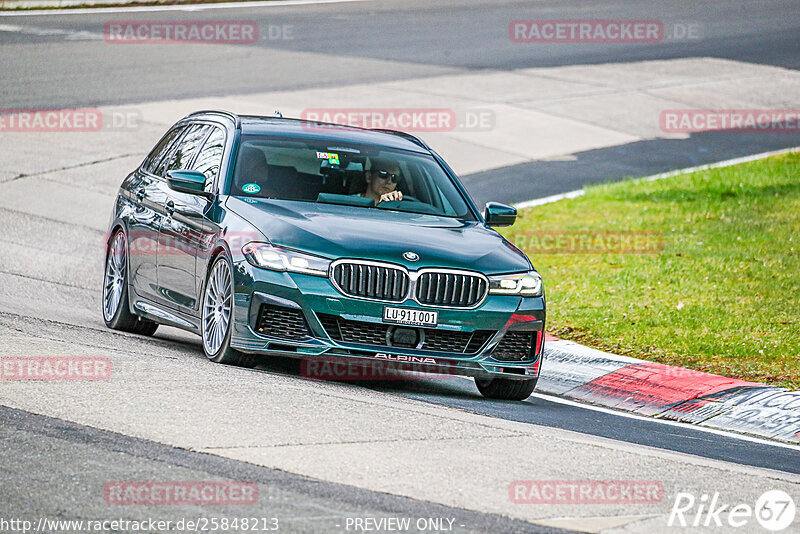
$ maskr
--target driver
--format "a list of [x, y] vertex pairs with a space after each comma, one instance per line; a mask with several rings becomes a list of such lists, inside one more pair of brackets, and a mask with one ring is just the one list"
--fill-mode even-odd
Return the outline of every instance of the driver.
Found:
[[370, 170], [365, 171], [366, 190], [361, 196], [367, 198], [372, 198], [376, 204], [386, 201], [394, 201], [403, 199], [402, 191], [396, 190], [397, 184], [401, 176], [401, 172], [398, 164], [391, 160], [383, 158], [370, 158]]

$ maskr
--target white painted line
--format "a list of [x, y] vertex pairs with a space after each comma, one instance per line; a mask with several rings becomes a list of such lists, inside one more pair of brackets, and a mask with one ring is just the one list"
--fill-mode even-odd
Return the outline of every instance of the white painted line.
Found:
[[83, 30], [79, 31], [75, 31], [59, 29], [41, 28], [29, 26], [23, 26], [4, 24], [0, 24], [0, 32], [8, 32], [42, 36], [63, 36], [65, 40], [102, 40], [104, 36], [100, 33], [95, 33]]
[[708, 433], [759, 444], [767, 445], [794, 450], [800, 452], [800, 445], [796, 445], [764, 439], [753, 436], [706, 427], [698, 424], [693, 424], [663, 419], [631, 413], [565, 399], [561, 397], [540, 393], [533, 393], [532, 397], [540, 398], [544, 400], [613, 415], [651, 422], [688, 429], [693, 429]]
[[670, 177], [716, 168], [722, 168], [761, 159], [772, 156], [800, 151], [800, 147], [795, 147], [778, 150], [747, 156], [732, 159], [714, 163], [697, 166], [658, 174], [646, 177], [638, 178], [633, 182], [650, 182]]
[[[778, 155], [795, 152], [800, 152], [800, 147], [794, 147], [792, 148], [782, 149], [708, 164], [701, 165], [634, 179], [633, 183], [644, 182], [650, 182], [662, 179], [715, 168], [722, 168]], [[534, 199], [514, 204], [517, 209], [521, 209], [543, 205], [567, 199], [573, 199], [585, 195], [585, 189], [580, 189], [556, 195]]]
[[0, 17], [47, 15], [104, 14], [142, 12], [185, 11], [201, 11], [219, 9], [277, 7], [305, 5], [363, 2], [372, 0], [280, 0], [268, 1], [240, 2], [231, 2], [211, 4], [192, 4], [156, 6], [143, 6], [127, 7], [54, 9], [20, 10], [8, 11], [0, 10]]
[[577, 198], [584, 195], [585, 191], [583, 189], [579, 190], [531, 200], [515, 204], [514, 205], [518, 210], [556, 202], [561, 200]]

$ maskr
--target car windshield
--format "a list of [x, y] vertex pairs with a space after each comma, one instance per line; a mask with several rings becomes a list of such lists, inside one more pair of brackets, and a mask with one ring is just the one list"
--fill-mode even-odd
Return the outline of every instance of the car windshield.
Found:
[[[358, 144], [350, 144], [329, 140], [278, 138], [259, 135], [242, 136], [239, 146], [230, 194], [235, 196], [339, 204], [362, 208], [385, 209], [466, 219], [474, 218], [464, 198], [451, 179], [433, 157], [429, 155]], [[390, 200], [380, 200], [385, 193], [390, 193]], [[398, 193], [402, 194], [402, 200], [397, 200]]]

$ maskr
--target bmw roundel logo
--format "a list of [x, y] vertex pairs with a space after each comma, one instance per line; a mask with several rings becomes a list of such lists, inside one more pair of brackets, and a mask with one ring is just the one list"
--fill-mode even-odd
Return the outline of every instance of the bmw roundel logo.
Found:
[[418, 261], [420, 257], [419, 256], [419, 255], [413, 252], [404, 252], [403, 257], [409, 261]]

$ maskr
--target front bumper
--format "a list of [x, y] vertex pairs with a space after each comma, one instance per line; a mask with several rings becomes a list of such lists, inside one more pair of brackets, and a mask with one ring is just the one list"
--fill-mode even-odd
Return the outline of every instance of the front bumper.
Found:
[[[373, 366], [376, 361], [409, 371], [462, 375], [486, 378], [502, 376], [506, 378], [527, 379], [538, 377], [542, 358], [544, 341], [545, 297], [529, 298], [489, 295], [478, 308], [469, 310], [423, 306], [411, 300], [392, 304], [348, 297], [339, 292], [327, 278], [254, 268], [245, 260], [234, 265], [234, 318], [231, 346], [244, 352], [285, 356], [308, 359], [345, 359], [362, 362], [366, 366]], [[386, 305], [427, 310], [437, 310], [438, 314], [437, 334], [483, 332], [486, 338], [478, 350], [470, 353], [426, 349], [424, 343], [418, 348], [391, 346], [389, 340], [384, 344], [351, 342], [329, 331], [320, 319], [333, 316], [377, 328], [383, 325], [383, 310]], [[261, 305], [302, 313], [307, 329], [301, 334], [299, 330], [267, 333], [258, 332]], [[508, 332], [530, 332], [532, 340], [530, 353], [523, 360], [513, 361], [496, 358], [493, 353]]]

